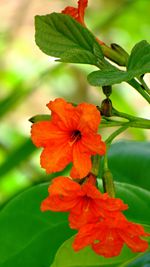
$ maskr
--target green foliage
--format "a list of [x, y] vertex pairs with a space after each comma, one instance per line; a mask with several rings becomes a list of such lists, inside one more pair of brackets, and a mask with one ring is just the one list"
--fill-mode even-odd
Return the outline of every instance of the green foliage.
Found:
[[124, 81], [129, 81], [134, 78], [142, 75], [146, 73], [150, 72], [150, 44], [145, 41], [142, 41], [135, 45], [135, 46], [132, 50], [131, 54], [128, 60], [127, 69], [127, 71], [122, 71], [118, 69], [113, 66], [111, 66], [113, 67], [108, 69], [107, 66], [103, 68], [99, 71], [95, 71], [88, 75], [88, 80], [91, 85], [98, 86], [104, 86], [111, 85], [123, 82]]
[[112, 171], [114, 178], [116, 181], [120, 181], [124, 183], [129, 183], [132, 185], [138, 186], [139, 188], [144, 189], [150, 190], [150, 170], [149, 165], [150, 167], [150, 142], [145, 142], [125, 141], [121, 141], [113, 144], [110, 149], [108, 154], [109, 160], [109, 166], [111, 171]]
[[79, 23], [69, 16], [67, 15], [57, 13], [53, 13], [45, 16], [35, 16], [35, 26], [36, 32], [35, 37], [36, 43], [43, 52], [51, 56], [55, 57], [60, 58], [60, 61], [65, 62], [83, 63], [88, 64], [92, 64], [97, 65], [97, 54], [99, 58], [103, 57], [100, 47], [95, 38], [88, 29], [84, 27]]
[[49, 266], [52, 262], [55, 254], [59, 246], [68, 238], [75, 232], [70, 230], [68, 226], [66, 213], [54, 213], [50, 212], [42, 213], [40, 210], [40, 204], [43, 199], [47, 197], [47, 192], [48, 184], [35, 186], [26, 191], [15, 198], [5, 206], [1, 212], [0, 219], [0, 244], [2, 244], [0, 251], [0, 267], [8, 267], [12, 266], [19, 267], [25, 267], [30, 266], [34, 267]]
[[52, 267], [105, 267], [103, 266], [110, 267], [117, 267], [127, 259], [127, 258], [130, 259], [136, 256], [126, 247], [125, 246], [122, 252], [118, 257], [110, 258], [107, 259], [94, 253], [90, 248], [91, 247], [87, 247], [82, 250], [78, 252], [74, 252], [72, 248], [72, 244], [75, 237], [71, 237], [69, 240], [65, 241], [62, 245], [58, 250], [53, 264], [49, 266]]
[[133, 71], [135, 74], [135, 76], [139, 76], [146, 73], [150, 72], [150, 45], [147, 41], [143, 40], [135, 45], [132, 50], [128, 61], [127, 68], [128, 71]]
[[130, 264], [126, 267], [149, 267], [150, 265], [150, 252], [149, 252], [147, 253], [146, 253], [142, 256], [139, 258], [135, 260]]

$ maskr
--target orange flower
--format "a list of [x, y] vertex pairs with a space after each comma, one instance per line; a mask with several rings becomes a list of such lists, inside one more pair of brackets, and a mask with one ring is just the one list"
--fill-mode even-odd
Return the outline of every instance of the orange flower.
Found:
[[101, 136], [97, 133], [101, 118], [100, 114], [96, 107], [92, 104], [83, 103], [75, 107], [71, 104], [60, 98], [49, 102], [48, 107], [51, 111], [51, 121], [46, 121], [38, 122], [33, 124], [31, 132], [31, 137], [34, 144], [38, 147], [43, 147], [44, 149], [41, 155], [41, 166], [46, 169], [46, 173], [51, 173], [63, 170], [70, 162], [73, 162], [73, 166], [71, 172], [71, 176], [77, 178], [82, 178], [86, 176], [90, 171], [92, 166], [91, 161], [91, 155], [97, 154], [101, 155], [105, 154], [106, 148], [105, 143], [101, 140]]
[[118, 212], [118, 214], [114, 218], [108, 217], [96, 223], [88, 224], [82, 227], [79, 231], [75, 238], [73, 245], [74, 250], [77, 251], [85, 247], [86, 246], [91, 245], [92, 249], [98, 254], [108, 258], [119, 255], [124, 244], [125, 244], [134, 252], [144, 252], [148, 247], [148, 243], [140, 238], [142, 236], [147, 236], [150, 234], [145, 233], [144, 229], [141, 225], [133, 223], [128, 221], [122, 213]]
[[80, 23], [84, 25], [85, 26], [84, 20], [84, 16], [85, 10], [88, 4], [88, 0], [79, 0], [78, 2], [78, 6], [77, 8], [69, 6], [65, 8], [62, 12], [63, 13], [71, 16]]
[[43, 211], [47, 210], [58, 211], [69, 211], [70, 213], [69, 217], [70, 227], [74, 229], [78, 229], [87, 223], [92, 222], [96, 222], [100, 220], [100, 217], [107, 217], [111, 213], [111, 217], [115, 217], [116, 212], [122, 210], [127, 209], [127, 205], [126, 205], [119, 199], [110, 198], [107, 193], [103, 194], [96, 188], [95, 184], [96, 180], [94, 176], [90, 175], [85, 181], [82, 185], [81, 185], [67, 177], [58, 177], [53, 179], [52, 183], [49, 188], [49, 196], [42, 202], [41, 209]]
[[[88, 4], [88, 0], [79, 0], [78, 3], [78, 7], [76, 8], [71, 6], [67, 6], [62, 12], [64, 14], [69, 15], [79, 22], [80, 23], [85, 27], [86, 27], [85, 23], [84, 22], [84, 18], [85, 10]], [[104, 45], [104, 42], [98, 39], [96, 40], [101, 44], [99, 45]]]

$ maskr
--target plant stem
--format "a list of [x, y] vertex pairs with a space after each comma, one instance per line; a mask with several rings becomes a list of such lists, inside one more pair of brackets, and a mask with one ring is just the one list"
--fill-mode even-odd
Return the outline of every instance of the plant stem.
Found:
[[142, 76], [139, 78], [139, 80], [147, 93], [150, 95], [150, 89], [147, 85]]
[[129, 126], [124, 126], [118, 129], [114, 132], [107, 138], [105, 142], [107, 146], [107, 151], [104, 157], [104, 163], [102, 179], [103, 181], [103, 185], [104, 191], [108, 193], [110, 197], [115, 197], [115, 187], [114, 185], [112, 173], [110, 171], [108, 165], [108, 155], [107, 157], [108, 150], [113, 139], [122, 132], [126, 130], [128, 127]]
[[101, 158], [99, 155], [94, 155], [92, 159], [92, 171], [91, 169], [92, 174], [94, 174], [97, 178], [99, 171], [99, 169]]
[[110, 120], [103, 121], [101, 122], [100, 127], [100, 128], [111, 127], [122, 126], [126, 126], [130, 127], [135, 128], [150, 129], [150, 120], [145, 120], [145, 122], [143, 121], [131, 121], [127, 122], [121, 121], [117, 121], [109, 119]]
[[137, 90], [145, 99], [145, 101], [146, 99], [149, 104], [150, 102], [150, 97], [147, 92], [148, 91], [145, 91], [142, 87], [135, 79], [130, 79], [132, 80], [128, 81], [128, 85], [129, 84]]
[[127, 125], [122, 127], [121, 127], [111, 134], [105, 141], [105, 143], [108, 145], [106, 146], [110, 145], [114, 138], [116, 137], [121, 133], [126, 130], [129, 126]]
[[128, 122], [124, 122], [123, 125], [128, 125], [130, 127], [141, 128], [150, 129], [150, 120], [134, 116], [118, 111], [117, 110], [113, 108], [112, 111], [112, 115], [115, 116], [127, 119], [129, 120]]

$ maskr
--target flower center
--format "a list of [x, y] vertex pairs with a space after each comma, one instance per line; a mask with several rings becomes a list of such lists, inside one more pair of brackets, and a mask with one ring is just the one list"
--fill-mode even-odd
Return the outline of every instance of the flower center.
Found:
[[76, 142], [80, 140], [81, 138], [81, 132], [79, 130], [75, 130], [73, 131], [72, 131], [70, 136], [70, 140], [69, 144], [72, 145]]

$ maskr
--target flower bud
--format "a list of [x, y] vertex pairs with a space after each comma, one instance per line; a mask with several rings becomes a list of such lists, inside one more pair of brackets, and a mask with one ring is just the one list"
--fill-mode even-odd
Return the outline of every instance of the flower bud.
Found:
[[123, 57], [121, 58], [124, 58], [125, 66], [127, 64], [129, 56], [127, 52], [120, 46], [118, 44], [112, 43], [111, 46], [111, 48], [119, 54], [121, 54], [119, 55]]
[[107, 98], [103, 100], [101, 106], [101, 114], [107, 117], [113, 116], [112, 115], [112, 103], [110, 99], [108, 98]]

